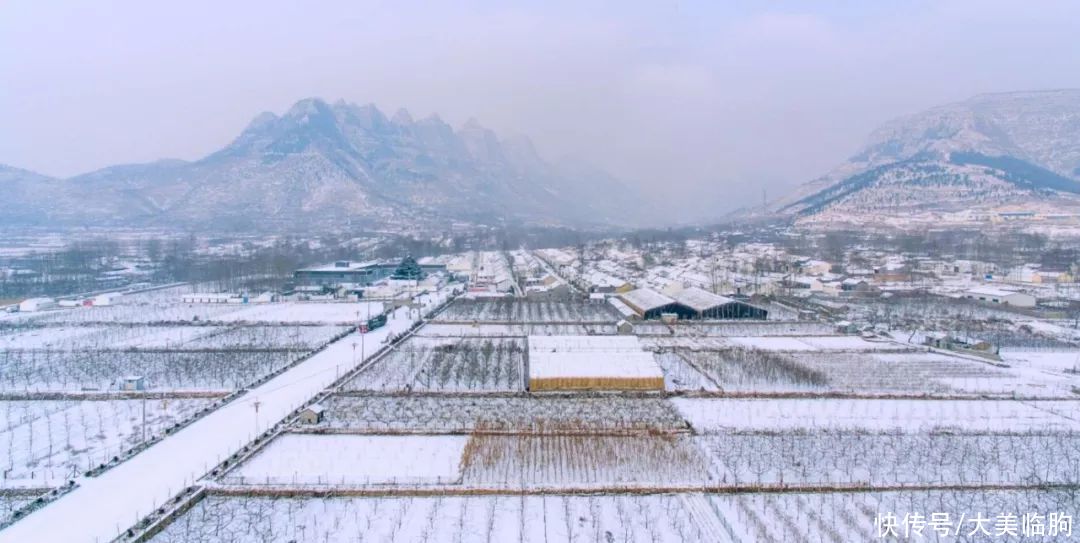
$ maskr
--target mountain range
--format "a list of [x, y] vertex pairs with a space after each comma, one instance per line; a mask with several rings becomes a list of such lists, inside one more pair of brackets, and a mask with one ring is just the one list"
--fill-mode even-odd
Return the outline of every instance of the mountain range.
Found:
[[224, 148], [196, 161], [169, 160], [113, 166], [62, 180], [0, 164], [0, 184], [8, 200], [0, 223], [30, 225], [176, 225], [221, 228], [347, 224], [381, 226], [421, 221], [462, 221], [487, 224], [516, 223], [571, 226], [626, 226], [641, 200], [637, 193], [607, 173], [575, 161], [552, 163], [541, 158], [526, 137], [502, 138], [472, 119], [457, 130], [434, 115], [416, 121], [403, 109], [389, 118], [373, 105], [357, 105], [311, 98], [299, 101], [283, 114], [263, 113], [254, 118], [238, 137]]
[[772, 211], [795, 218], [820, 221], [881, 217], [896, 217], [924, 213], [938, 214], [1007, 209], [1080, 210], [1080, 90], [1043, 91], [987, 94], [892, 121], [874, 132], [863, 149], [829, 174], [805, 184], [793, 194], [772, 205]]

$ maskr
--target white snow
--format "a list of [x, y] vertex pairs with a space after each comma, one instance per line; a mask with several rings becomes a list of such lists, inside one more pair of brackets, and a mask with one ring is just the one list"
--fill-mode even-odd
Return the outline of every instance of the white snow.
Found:
[[529, 336], [529, 379], [589, 377], [650, 378], [663, 378], [663, 372], [651, 353], [643, 351], [636, 336]]
[[278, 438], [226, 478], [224, 482], [247, 484], [376, 484], [451, 483], [460, 480], [462, 455], [469, 438], [465, 436], [443, 435], [428, 436], [287, 434]]
[[814, 399], [698, 399], [676, 398], [671, 401], [698, 432], [747, 431], [780, 431], [810, 429], [888, 431], [914, 432], [944, 430], [1001, 432], [1048, 431], [1078, 431], [1080, 427], [1076, 414], [1078, 410], [1077, 402], [1065, 401], [1028, 402], [1005, 400], [861, 400], [826, 398]]
[[[254, 389], [129, 460], [95, 478], [84, 478], [79, 481], [80, 487], [0, 532], [0, 543], [110, 541], [141, 517], [192, 483], [222, 459], [228, 457], [259, 433], [276, 423], [332, 383], [336, 376], [354, 367], [351, 341], [346, 339], [332, 344], [323, 351]], [[367, 342], [377, 345], [390, 335], [405, 332], [411, 324], [407, 308], [400, 308], [385, 326], [367, 334]], [[428, 297], [428, 303], [433, 304], [443, 295]], [[256, 400], [260, 404], [257, 417], [254, 407]]]

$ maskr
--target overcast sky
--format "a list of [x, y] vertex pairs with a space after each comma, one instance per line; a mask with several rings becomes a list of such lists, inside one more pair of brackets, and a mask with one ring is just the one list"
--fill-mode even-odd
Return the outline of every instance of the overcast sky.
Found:
[[984, 92], [1080, 86], [1080, 1], [995, 0], [779, 2], [716, 2], [628, 1], [448, 2], [273, 1], [83, 2], [9, 0], [0, 4], [0, 163], [63, 177], [113, 164], [169, 157], [195, 159], [222, 147], [261, 111], [282, 112], [298, 99], [310, 96], [376, 104], [388, 114], [403, 106], [417, 118], [435, 112], [456, 126], [472, 116], [498, 132], [528, 134], [545, 157], [580, 156], [667, 200], [726, 208], [760, 200], [763, 187], [773, 196], [825, 172], [855, 152], [867, 134], [884, 120]]

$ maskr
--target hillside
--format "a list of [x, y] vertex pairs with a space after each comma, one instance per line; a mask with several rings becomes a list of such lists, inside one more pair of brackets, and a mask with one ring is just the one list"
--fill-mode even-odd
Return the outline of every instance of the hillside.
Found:
[[913, 213], [941, 213], [1035, 206], [1044, 209], [1075, 209], [1080, 201], [1080, 90], [984, 94], [965, 101], [940, 107], [893, 121], [874, 132], [864, 148], [832, 172], [803, 186], [791, 196], [775, 205], [775, 212], [819, 220], [844, 217], [897, 216]]
[[304, 99], [279, 116], [269, 112], [258, 115], [234, 141], [222, 149], [196, 161], [165, 160], [144, 164], [117, 165], [67, 179], [56, 179], [14, 168], [0, 167], [0, 182], [10, 196], [3, 222], [13, 224], [73, 224], [118, 225], [165, 224], [234, 227], [278, 225], [362, 224], [383, 225], [395, 222], [460, 220], [488, 224], [511, 222], [581, 226], [626, 225], [638, 200], [636, 194], [605, 173], [575, 164], [551, 164], [540, 157], [526, 138], [504, 139], [472, 120], [456, 130], [436, 116], [414, 120], [404, 109], [389, 118], [372, 105], [333, 104], [317, 99]]

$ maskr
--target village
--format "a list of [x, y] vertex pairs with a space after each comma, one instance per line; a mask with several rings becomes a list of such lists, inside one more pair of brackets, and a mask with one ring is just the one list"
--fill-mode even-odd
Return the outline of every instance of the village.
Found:
[[[1037, 514], [1051, 540], [1069, 539], [1080, 448], [1080, 349], [1078, 269], [1032, 262], [1009, 268], [987, 260], [946, 259], [855, 247], [830, 260], [767, 241], [736, 243], [715, 237], [643, 243], [607, 239], [561, 248], [468, 251], [427, 256], [316, 262], [292, 269], [277, 288], [224, 290], [219, 283], [139, 284], [107, 293], [21, 299], [0, 316], [1, 449], [8, 451], [0, 487], [0, 541], [63, 541], [93, 533], [99, 541], [352, 541], [357, 537], [402, 540], [852, 541], [873, 539], [882, 515], [944, 513], [956, 527], [966, 512]], [[123, 487], [123, 501], [108, 495]]]

